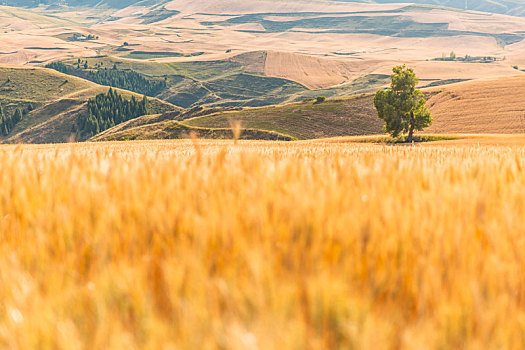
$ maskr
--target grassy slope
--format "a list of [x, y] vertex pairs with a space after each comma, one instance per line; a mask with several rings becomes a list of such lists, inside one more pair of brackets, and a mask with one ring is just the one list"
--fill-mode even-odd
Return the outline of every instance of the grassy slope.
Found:
[[[233, 139], [234, 135], [231, 128], [204, 128], [185, 125], [180, 122], [172, 120], [166, 120], [151, 124], [147, 124], [134, 127], [117, 130], [108, 130], [105, 132], [97, 135], [90, 140], [93, 141], [118, 141], [141, 140], [166, 139], [182, 139], [194, 136], [198, 138], [209, 139]], [[289, 136], [270, 131], [251, 129], [246, 129], [241, 132], [239, 139], [248, 140], [273, 140], [290, 141], [294, 139]]]
[[30, 69], [18, 68], [0, 68], [0, 97], [2, 100], [19, 101], [28, 101], [40, 103], [58, 99], [79, 91], [93, 87], [94, 84], [84, 80], [64, 75], [51, 70], [34, 68]]
[[435, 119], [434, 124], [427, 131], [435, 133], [525, 133], [525, 103], [523, 99], [525, 95], [525, 74], [520, 75], [466, 82], [432, 89], [433, 95], [428, 102]]
[[[190, 108], [198, 105], [207, 106], [235, 106], [256, 107], [295, 102], [307, 97], [325, 96], [330, 97], [348, 96], [357, 93], [367, 93], [372, 92], [385, 85], [390, 76], [378, 74], [370, 74], [358, 77], [346, 83], [323, 89], [308, 89], [299, 83], [286, 79], [265, 76], [264, 69], [267, 56], [266, 51], [256, 51], [239, 55], [229, 59], [212, 61], [197, 61], [165, 63], [123, 59], [115, 57], [105, 56], [82, 59], [83, 63], [87, 59], [90, 69], [98, 65], [111, 68], [116, 64], [119, 70], [133, 70], [141, 74], [153, 77], [167, 77], [167, 88], [157, 95], [158, 98], [184, 108]], [[76, 65], [77, 59], [68, 59], [61, 62], [71, 65]]]
[[5, 17], [13, 19], [13, 22], [18, 24], [26, 22], [30, 28], [32, 26], [37, 26], [41, 28], [46, 27], [58, 27], [60, 26], [65, 27], [70, 26], [76, 24], [75, 22], [69, 19], [63, 17], [50, 15], [47, 13], [37, 13], [37, 12], [21, 8], [5, 6], [0, 6], [0, 17]]
[[[230, 128], [231, 121], [239, 121], [243, 128], [262, 130], [280, 133], [298, 139], [311, 139], [341, 136], [381, 134], [383, 124], [377, 117], [370, 94], [365, 94], [349, 98], [329, 99], [324, 103], [315, 105], [312, 101], [276, 106], [244, 109], [231, 111], [219, 110], [196, 117], [177, 118], [184, 126], [217, 129]], [[443, 87], [425, 89], [429, 107], [433, 113], [434, 125], [424, 131], [429, 133], [446, 134], [485, 133], [525, 133], [525, 119], [524, 106], [521, 97], [525, 92], [525, 75], [520, 76], [465, 82]], [[147, 132], [149, 138], [162, 135], [161, 131], [166, 125], [155, 122], [144, 121], [139, 128], [135, 128], [133, 134]], [[121, 126], [108, 131], [104, 139], [118, 139], [113, 134], [125, 135], [123, 128], [131, 129], [131, 127]], [[139, 135], [132, 138], [141, 138]]]
[[[219, 109], [211, 114], [188, 119], [148, 117], [112, 128], [96, 139], [101, 140], [169, 138], [187, 137], [193, 130], [199, 137], [228, 138], [232, 137], [230, 129], [231, 121], [240, 121], [243, 128], [253, 130], [245, 132], [244, 138], [272, 139], [285, 135], [297, 139], [309, 139], [339, 136], [378, 134], [382, 133], [382, 122], [377, 119], [372, 100], [372, 95], [365, 94], [349, 98], [329, 99], [324, 103], [315, 105], [312, 101], [260, 108], [249, 108], [233, 111]], [[85, 113], [85, 100], [107, 89], [84, 80], [68, 76], [49, 70], [0, 68], [0, 99], [7, 112], [11, 113], [17, 106], [24, 108], [30, 103], [36, 108], [25, 117], [8, 138], [1, 138], [5, 142], [65, 142], [71, 137], [71, 130], [80, 113]], [[430, 98], [428, 104], [434, 116], [434, 125], [426, 131], [436, 133], [523, 133], [525, 129], [525, 119], [521, 97], [525, 92], [525, 74], [512, 77], [507, 77], [466, 82], [426, 90]], [[207, 72], [194, 72], [203, 76]]]
[[[163, 63], [133, 60], [105, 56], [83, 59], [88, 61], [90, 69], [99, 63], [104, 67], [112, 67], [116, 64], [119, 70], [131, 69], [139, 73], [152, 77], [167, 77], [167, 88], [156, 97], [184, 108], [202, 105], [212, 106], [216, 105], [227, 106], [233, 105], [250, 106], [270, 105], [291, 101], [296, 95], [309, 91], [304, 86], [289, 80], [264, 76], [257, 64], [254, 64], [253, 60], [261, 60], [259, 66], [264, 66], [264, 56], [257, 52], [248, 54], [256, 58], [234, 58], [229, 60], [180, 62], [168, 63]], [[69, 59], [62, 62], [72, 65], [76, 65], [76, 59]]]
[[[230, 139], [234, 138], [233, 132], [231, 127], [219, 128], [208, 128], [189, 126], [179, 122], [189, 116], [210, 112], [210, 110], [200, 109], [195, 110], [191, 110], [180, 113], [176, 111], [157, 115], [148, 115], [139, 117], [119, 124], [92, 137], [90, 141], [113, 141], [136, 140], [161, 139], [173, 139], [188, 138], [195, 136], [199, 138], [216, 139]], [[287, 141], [294, 140], [290, 136], [271, 131], [251, 129], [249, 130], [242, 130], [239, 139], [262, 140], [282, 140]]]
[[241, 111], [218, 113], [209, 116], [199, 117], [185, 121], [187, 125], [202, 127], [226, 127], [230, 124], [230, 120], [239, 120], [243, 127], [274, 131], [290, 135], [298, 139], [307, 139], [337, 136], [352, 135], [375, 134], [382, 133], [382, 124], [377, 118], [373, 107], [371, 95], [361, 95], [356, 97], [341, 99], [330, 99], [321, 104], [314, 104], [310, 101], [281, 106], [275, 106], [266, 108], [248, 109]]
[[[5, 109], [6, 113], [12, 113], [16, 107], [26, 110], [30, 103], [35, 108], [22, 119], [7, 137], [0, 135], [0, 142], [27, 142], [31, 143], [54, 142], [64, 142], [69, 140], [72, 135], [73, 126], [80, 114], [86, 112], [85, 106], [88, 99], [109, 89], [82, 79], [65, 75], [52, 70], [35, 68], [30, 69], [20, 68], [0, 68], [0, 100]], [[152, 110], [160, 112], [177, 108], [159, 100], [151, 99]], [[134, 93], [118, 90], [123, 94], [129, 96]]]
[[[525, 109], [522, 97], [525, 93], [525, 74], [511, 77], [504, 77], [465, 82], [437, 88], [425, 89], [428, 99], [428, 106], [433, 113], [434, 125], [424, 131], [432, 133], [525, 133]], [[184, 121], [189, 125], [203, 127], [225, 127], [233, 120], [240, 120], [244, 127], [281, 132], [299, 139], [307, 139], [351, 135], [362, 135], [382, 133], [382, 123], [377, 117], [372, 100], [372, 95], [362, 95], [345, 99], [333, 99], [321, 104], [304, 103], [228, 112], [221, 112]]]

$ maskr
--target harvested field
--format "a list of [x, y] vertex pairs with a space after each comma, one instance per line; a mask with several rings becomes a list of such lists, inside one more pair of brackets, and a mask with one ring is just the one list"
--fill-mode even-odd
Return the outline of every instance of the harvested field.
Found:
[[269, 51], [267, 55], [265, 67], [265, 75], [287, 79], [298, 82], [311, 89], [327, 88], [347, 81], [351, 79], [354, 73], [351, 68], [352, 64], [330, 59], [322, 59], [310, 56], [281, 52]]
[[433, 95], [428, 101], [428, 105], [433, 113], [434, 124], [425, 131], [435, 133], [525, 133], [525, 103], [522, 97], [525, 96], [525, 75], [480, 80], [455, 84], [446, 87], [431, 89]]

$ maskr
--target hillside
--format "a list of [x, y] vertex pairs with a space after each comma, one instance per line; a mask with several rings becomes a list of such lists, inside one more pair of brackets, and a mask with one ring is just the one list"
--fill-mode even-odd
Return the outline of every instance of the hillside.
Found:
[[298, 82], [277, 77], [268, 76], [264, 74], [265, 52], [252, 52], [225, 59], [208, 61], [171, 62], [167, 63], [143, 61], [132, 59], [104, 56], [82, 59], [83, 65], [77, 69], [77, 59], [61, 60], [70, 74], [84, 76], [88, 73], [109, 68], [110, 73], [122, 74], [132, 71], [142, 75], [145, 79], [165, 81], [165, 87], [153, 94], [160, 99], [184, 108], [192, 107], [197, 105], [220, 106], [256, 106], [278, 104], [293, 99], [297, 95], [301, 96], [309, 90]]
[[[174, 111], [170, 113], [142, 117], [116, 126], [93, 138], [99, 140], [147, 139], [188, 137], [192, 133], [205, 138], [232, 138], [231, 128], [232, 122], [239, 122], [244, 131], [242, 138], [254, 139], [310, 139], [340, 136], [378, 134], [382, 133], [382, 122], [377, 119], [370, 93], [352, 97], [328, 99], [325, 103], [316, 104], [313, 98], [290, 104], [255, 108], [200, 108], [184, 111], [159, 100], [151, 99], [154, 110], [159, 112]], [[108, 89], [76, 77], [68, 76], [48, 69], [26, 68], [1, 68], [0, 76], [0, 101], [7, 114], [18, 108], [28, 113], [7, 137], [0, 135], [0, 141], [9, 143], [24, 142], [30, 143], [65, 142], [73, 138], [81, 140], [73, 131], [79, 117], [86, 112], [86, 100]], [[525, 74], [516, 76], [484, 79], [424, 89], [428, 98], [428, 104], [434, 116], [434, 125], [425, 131], [432, 133], [525, 133], [525, 109], [522, 98], [525, 94]], [[125, 95], [133, 94], [121, 90]]]
[[[391, 66], [391, 61], [425, 62], [454, 51], [460, 56], [491, 56], [499, 59], [492, 65], [503, 65], [508, 68], [515, 64], [525, 64], [518, 43], [524, 39], [525, 18], [458, 10], [422, 5], [392, 4], [378, 4], [332, 1], [242, 1], [238, 0], [218, 1], [186, 1], [170, 1], [156, 7], [151, 7], [152, 2], [142, 2], [135, 6], [118, 10], [114, 9], [85, 7], [75, 8], [54, 7], [31, 9], [0, 7], [0, 28], [3, 32], [0, 42], [3, 46], [0, 55], [0, 63], [25, 64], [41, 64], [66, 57], [83, 57], [104, 55], [119, 56], [140, 60], [167, 62], [194, 61], [196, 55], [200, 61], [223, 60], [243, 52], [258, 51], [294, 53], [309, 57], [301, 62], [301, 72], [292, 72], [292, 76], [283, 78], [294, 80], [298, 76], [315, 76], [319, 67], [335, 77], [328, 82], [337, 84], [343, 81], [349, 70], [353, 73], [370, 74], [380, 67]], [[340, 61], [325, 70], [325, 63], [318, 65], [316, 59], [325, 62], [326, 57]], [[447, 68], [440, 63], [435, 62], [436, 70]], [[80, 38], [92, 35], [93, 39], [74, 39]], [[282, 72], [276, 72], [277, 76], [282, 77]]]
[[[205, 8], [208, 11], [201, 11], [208, 14], [211, 11], [223, 11], [229, 13], [236, 13], [247, 11], [246, 7], [250, 7], [249, 11], [260, 12], [293, 12], [324, 11], [329, 12], [342, 7], [345, 2], [357, 2], [383, 4], [394, 4], [399, 3], [399, 0], [377, 0], [373, 1], [357, 0], [327, 0], [323, 1], [299, 0], [267, 0], [257, 1], [255, 6], [244, 1], [236, 0], [223, 1], [221, 0], [191, 1], [187, 0], [183, 1], [178, 0], [168, 2], [167, 7], [179, 9], [183, 11], [194, 11], [195, 7]], [[415, 0], [410, 3], [438, 6], [447, 7], [464, 10], [471, 10], [510, 15], [521, 16], [525, 15], [525, 1], [521, 0], [472, 0], [468, 1], [460, 0]]]
[[[470, 10], [518, 16], [525, 16], [525, 1], [521, 0], [472, 0], [468, 1], [462, 0], [414, 0], [413, 3], [443, 6], [464, 10]], [[397, 0], [375, 0], [376, 3], [391, 3]]]
[[118, 141], [141, 140], [170, 139], [178, 139], [194, 137], [208, 139], [226, 139], [230, 140], [236, 138], [243, 140], [272, 140], [289, 141], [294, 140], [294, 137], [271, 131], [252, 129], [245, 129], [239, 130], [239, 133], [234, 135], [232, 125], [222, 128], [207, 128], [191, 126], [182, 123], [181, 121], [196, 115], [205, 115], [213, 112], [213, 109], [196, 108], [185, 111], [178, 110], [156, 115], [148, 115], [139, 117], [119, 124], [92, 137], [89, 141]]
[[[383, 122], [378, 120], [373, 104], [373, 95], [365, 94], [348, 98], [329, 99], [324, 103], [316, 104], [311, 100], [286, 105], [256, 108], [245, 108], [241, 110], [213, 111], [203, 112], [201, 116], [181, 118], [175, 117], [181, 125], [203, 128], [229, 128], [232, 122], [240, 122], [241, 127], [280, 133], [299, 139], [311, 139], [355, 135], [381, 134]], [[459, 83], [447, 86], [424, 89], [434, 120], [434, 125], [424, 131], [426, 133], [453, 134], [525, 133], [525, 105], [522, 98], [525, 94], [525, 75], [504, 77]], [[148, 129], [149, 135], [154, 135], [157, 129], [162, 129], [165, 125], [145, 122], [140, 127]], [[103, 139], [116, 139], [112, 134], [125, 134], [123, 130], [108, 130]]]
[[456, 84], [429, 90], [433, 96], [427, 101], [434, 116], [434, 124], [426, 131], [434, 133], [525, 133], [525, 102], [523, 98], [525, 94], [525, 75], [518, 76], [494, 78]]
[[[477, 86], [479, 79], [498, 79], [525, 71], [525, 18], [415, 4], [385, 4], [319, 0], [203, 1], [148, 1], [113, 1], [85, 2], [80, 8], [75, 1], [48, 2], [38, 8], [0, 7], [1, 52], [0, 65], [50, 66], [67, 75], [53, 75], [49, 94], [45, 95], [47, 79], [5, 75], [2, 98], [6, 98], [6, 110], [11, 111], [19, 104], [29, 115], [6, 137], [0, 137], [3, 142], [41, 142], [64, 141], [70, 138], [75, 122], [85, 111], [85, 101], [108, 85], [157, 98], [156, 103], [169, 109], [203, 107], [214, 113], [181, 119], [167, 117], [159, 120], [144, 118], [144, 124], [112, 129], [109, 134], [135, 138], [177, 137], [190, 133], [192, 128], [204, 128], [210, 137], [223, 137], [220, 130], [228, 130], [232, 118], [240, 120], [244, 128], [256, 131], [261, 138], [266, 130], [299, 139], [381, 133], [381, 124], [377, 119], [368, 94], [387, 86], [392, 66], [402, 63], [414, 68], [423, 88], [429, 88], [430, 104], [437, 121], [430, 132], [476, 132], [501, 132], [518, 129], [519, 121], [512, 110], [492, 110], [499, 100], [488, 108], [476, 104], [480, 98], [467, 91], [446, 90], [458, 86]], [[471, 108], [476, 113], [488, 116], [486, 122], [470, 122], [471, 112], [460, 112]], [[453, 95], [474, 97], [470, 104], [461, 105]], [[498, 112], [504, 120], [492, 129], [491, 115]], [[316, 105], [310, 99], [326, 95], [328, 102]], [[13, 91], [12, 81], [17, 81], [20, 91]], [[520, 111], [520, 107], [508, 102], [506, 106]], [[471, 85], [449, 85], [469, 81]], [[44, 90], [33, 91], [42, 85]]]
[[[165, 121], [128, 128], [120, 128], [110, 129], [91, 138], [90, 141], [119, 141], [142, 140], [169, 139], [186, 139], [194, 137], [204, 139], [231, 140], [237, 137], [233, 132], [231, 128], [204, 128], [188, 126], [180, 122], [169, 120]], [[261, 140], [284, 141], [291, 141], [295, 138], [279, 133], [270, 131], [253, 129], [243, 129], [238, 136], [240, 140]]]
[[373, 96], [367, 95], [349, 98], [329, 100], [325, 103], [317, 104], [311, 101], [283, 106], [279, 106], [221, 113], [187, 120], [185, 123], [192, 126], [205, 127], [226, 127], [232, 120], [239, 121], [243, 127], [274, 131], [293, 136], [298, 139], [309, 139], [336, 136], [373, 134], [382, 133], [382, 124], [377, 118], [371, 100]]
[[159, 4], [167, 1], [157, 0], [152, 1], [136, 0], [3, 0], [3, 5], [13, 6], [32, 7], [41, 5], [60, 6], [81, 6], [100, 7], [123, 8], [133, 5], [137, 5], [141, 3], [148, 4]]
[[[218, 11], [223, 7], [221, 5], [229, 7], [229, 13], [234, 13], [242, 11], [247, 7], [245, 2], [228, 0], [230, 1], [209, 1], [204, 2], [194, 1], [189, 2], [185, 1], [161, 0], [116, 0], [4, 0], [3, 5], [30, 7], [42, 5], [59, 6], [104, 7], [119, 9], [123, 9], [130, 6], [150, 8], [154, 10], [159, 8], [159, 6], [164, 4], [169, 8], [177, 8], [183, 11], [193, 10], [195, 6], [207, 11], [201, 12]], [[522, 0], [472, 0], [468, 1], [460, 0], [414, 0], [413, 3], [449, 7], [464, 10], [470, 10], [519, 16], [525, 16], [525, 2]], [[258, 11], [271, 12], [280, 9], [297, 12], [302, 10], [306, 7], [308, 9], [318, 9], [322, 6], [329, 7], [337, 7], [337, 3], [348, 2], [352, 2], [349, 0], [326, 0], [322, 1], [300, 0], [266, 0], [262, 1], [258, 0], [256, 5], [251, 5], [250, 11]], [[387, 4], [399, 2], [395, 0], [375, 0], [374, 3]], [[370, 2], [362, 0], [360, 2]], [[354, 2], [360, 1], [352, 0]]]
[[[385, 85], [389, 78], [389, 74], [364, 74], [363, 69], [366, 65], [354, 65], [337, 59], [319, 58], [297, 54], [272, 51], [256, 51], [236, 55], [222, 59], [208, 61], [195, 59], [190, 61], [172, 62], [159, 62], [107, 56], [80, 58], [81, 64], [78, 64], [78, 59], [66, 59], [57, 62], [59, 68], [55, 68], [67, 73], [91, 79], [89, 75], [100, 71], [105, 74], [124, 75], [131, 72], [136, 73], [146, 80], [164, 83], [164, 87], [152, 95], [183, 108], [191, 108], [197, 106], [233, 106], [256, 107], [299, 101], [305, 98], [323, 95], [328, 97], [345, 96], [361, 93], [370, 93]], [[476, 74], [467, 70], [458, 76], [468, 78]], [[427, 83], [440, 81], [435, 79], [429, 79]], [[126, 88], [141, 94], [132, 87]], [[375, 65], [372, 61], [367, 67]]]
[[[87, 100], [100, 93], [107, 91], [107, 88], [82, 79], [62, 74], [49, 69], [13, 67], [5, 68], [0, 68], [0, 101], [6, 114], [12, 114], [17, 107], [24, 112], [24, 117], [7, 136], [0, 136], [0, 141], [10, 143], [23, 142], [28, 143], [65, 142], [71, 139], [82, 140], [82, 135], [78, 135], [74, 130], [80, 115], [87, 113], [86, 104]], [[155, 99], [150, 99], [151, 109], [157, 113], [176, 109], [174, 105]], [[134, 94], [137, 98], [141, 96], [126, 91], [118, 90], [122, 95], [129, 97]]]
[[[86, 140], [86, 136], [78, 132], [79, 118], [87, 113], [87, 100], [98, 94], [108, 91], [108, 87], [98, 85], [83, 79], [67, 75], [48, 69], [12, 67], [0, 68], [0, 102], [6, 115], [12, 115], [17, 108], [23, 111], [24, 116], [6, 136], [0, 134], [0, 143], [55, 143]], [[180, 116], [188, 116], [192, 114], [161, 100], [149, 98], [150, 111], [156, 115], [140, 117], [120, 124], [95, 136], [92, 140], [119, 140], [173, 138], [187, 138], [194, 133], [197, 137], [221, 139], [233, 139], [231, 127], [219, 128], [202, 128], [185, 125], [169, 118]], [[290, 136], [266, 130], [243, 130], [240, 139], [279, 140], [292, 140]], [[128, 91], [117, 89], [118, 92], [128, 98], [133, 95], [139, 100], [141, 96]]]
[[[186, 126], [192, 127], [214, 129], [226, 129], [231, 127], [232, 122], [239, 123], [243, 129], [264, 130], [290, 136], [296, 139], [310, 139], [337, 136], [378, 134], [382, 132], [382, 124], [377, 118], [372, 103], [372, 95], [361, 95], [355, 97], [329, 100], [321, 104], [315, 104], [313, 100], [305, 100], [304, 102], [278, 106], [255, 108], [245, 108], [239, 111], [221, 111], [187, 119], [182, 119], [179, 123]], [[108, 131], [104, 139], [112, 139], [109, 135], [113, 133], [123, 133], [117, 128]], [[149, 128], [163, 128], [162, 124], [150, 124]]]
[[[524, 40], [525, 18], [426, 6], [402, 4], [377, 4], [319, 0], [313, 1], [254, 1], [226, 0], [196, 1], [181, 0], [161, 2], [146, 1], [112, 4], [107, 2], [87, 3], [83, 7], [45, 6], [29, 8], [0, 7], [0, 45], [0, 64], [45, 66], [57, 60], [75, 67], [78, 58], [89, 61], [88, 71], [95, 71], [97, 63], [109, 68], [116, 64], [119, 70], [132, 70], [158, 82], [164, 79], [167, 87], [150, 95], [184, 108], [199, 106], [234, 106], [253, 107], [296, 102], [308, 97], [324, 96], [339, 97], [372, 92], [386, 84], [391, 67], [402, 62], [415, 68], [423, 86], [515, 74], [515, 67], [525, 67]], [[439, 61], [452, 52], [460, 59], [474, 57], [472, 61]], [[83, 67], [78, 67], [82, 72], [73, 73], [86, 78]]]
[[[190, 57], [184, 61], [167, 62], [133, 58], [131, 53], [123, 57], [101, 56], [84, 58], [66, 59], [52, 63], [52, 67], [66, 73], [86, 78], [100, 84], [109, 85], [109, 83], [92, 78], [101, 75], [113, 75], [121, 81], [126, 74], [139, 75], [141, 79], [159, 84], [160, 88], [150, 94], [132, 86], [122, 85], [112, 85], [140, 93], [145, 93], [183, 108], [192, 108], [196, 106], [217, 107], [239, 106], [244, 107], [256, 107], [295, 102], [318, 96], [341, 97], [364, 93], [370, 93], [388, 85], [391, 67], [397, 63], [393, 61], [385, 61], [369, 60], [358, 63], [354, 63], [340, 59], [319, 57], [279, 51], [255, 51], [230, 56], [222, 59], [206, 60], [195, 57]], [[411, 64], [421, 78], [420, 87], [441, 85], [453, 82], [477, 79], [481, 77], [493, 77], [516, 74], [517, 70], [501, 61], [486, 63], [442, 61], [422, 61]]]

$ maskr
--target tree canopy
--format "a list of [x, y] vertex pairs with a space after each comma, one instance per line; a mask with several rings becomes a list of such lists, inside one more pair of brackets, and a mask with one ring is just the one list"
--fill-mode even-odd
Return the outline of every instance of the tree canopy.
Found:
[[384, 129], [394, 137], [396, 137], [403, 133], [408, 133], [407, 141], [412, 143], [415, 130], [420, 131], [432, 124], [432, 119], [431, 114], [425, 105], [426, 101], [421, 91], [415, 88], [419, 82], [412, 68], [408, 68], [404, 65], [394, 67], [391, 77], [391, 88], [377, 91], [374, 100], [374, 104], [377, 110], [379, 118], [385, 121]]
[[155, 96], [167, 87], [165, 79], [150, 78], [143, 75], [132, 70], [119, 70], [115, 62], [113, 69], [103, 68], [99, 65], [90, 70], [87, 59], [82, 65], [80, 58], [74, 66], [65, 64], [61, 62], [52, 62], [45, 67], [67, 74], [83, 78], [101, 85], [124, 89], [148, 96]]
[[12, 131], [16, 124], [22, 120], [23, 115], [20, 109], [16, 108], [13, 114], [6, 114], [3, 108], [0, 104], [0, 132], [5, 136], [6, 136]]
[[107, 94], [100, 94], [88, 101], [88, 113], [80, 118], [80, 131], [91, 136], [110, 128], [118, 124], [138, 117], [149, 113], [149, 102], [146, 96], [143, 96], [142, 100], [137, 100], [133, 95], [129, 101], [114, 90], [110, 88]]

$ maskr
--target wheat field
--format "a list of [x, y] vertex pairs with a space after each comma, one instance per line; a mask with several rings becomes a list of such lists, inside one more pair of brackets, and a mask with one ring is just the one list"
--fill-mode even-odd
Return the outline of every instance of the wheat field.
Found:
[[525, 146], [494, 146], [484, 145], [408, 147], [319, 142], [295, 143], [180, 141], [168, 142], [114, 143], [0, 147], [0, 349], [486, 349], [521, 349], [525, 347]]

